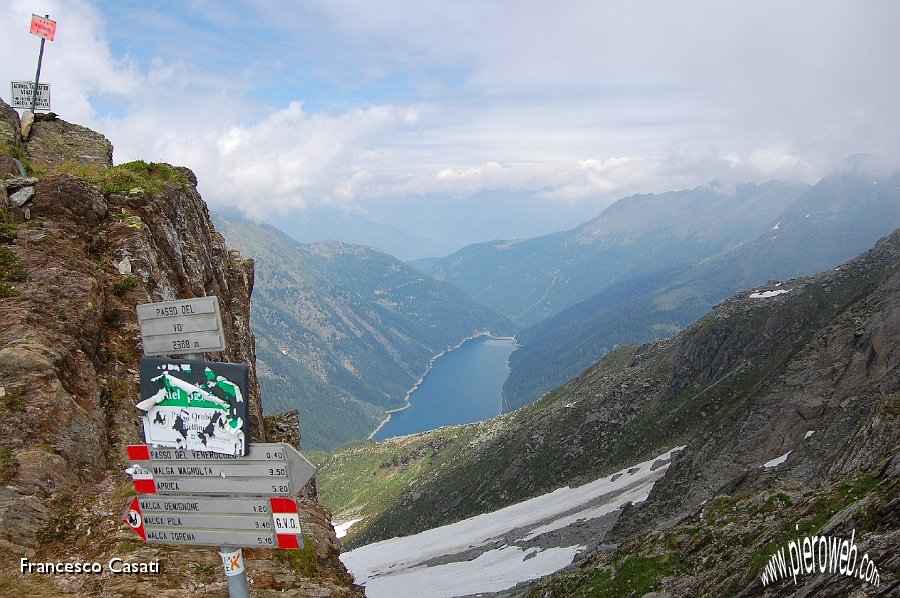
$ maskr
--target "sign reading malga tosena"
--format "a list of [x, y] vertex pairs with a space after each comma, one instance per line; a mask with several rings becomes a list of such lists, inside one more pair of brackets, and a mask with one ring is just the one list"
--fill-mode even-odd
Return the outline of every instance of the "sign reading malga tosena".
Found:
[[151, 445], [240, 456], [246, 455], [248, 448], [248, 403], [249, 367], [243, 364], [145, 357], [140, 360], [141, 400], [137, 407], [145, 412], [142, 419], [145, 441]]
[[32, 17], [30, 29], [30, 33], [51, 41], [53, 41], [55, 37], [56, 25], [55, 21], [33, 14]]

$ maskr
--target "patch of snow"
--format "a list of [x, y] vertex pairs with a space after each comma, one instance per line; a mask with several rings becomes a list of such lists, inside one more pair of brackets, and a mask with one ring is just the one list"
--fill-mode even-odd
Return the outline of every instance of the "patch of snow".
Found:
[[778, 289], [776, 290], [760, 292], [756, 292], [752, 293], [749, 297], [754, 299], [763, 298], [769, 298], [783, 294], [787, 293], [791, 289]]
[[495, 244], [494, 248], [501, 251], [505, 251], [510, 249], [521, 243], [521, 240], [507, 240], [509, 241], [502, 242]]
[[339, 539], [345, 536], [349, 530], [354, 524], [362, 520], [360, 519], [355, 519], [344, 523], [342, 523], [334, 527], [336, 533], [336, 537]]
[[341, 555], [341, 559], [371, 598], [435, 598], [501, 591], [524, 581], [547, 575], [570, 564], [582, 546], [551, 547], [544, 550], [511, 546], [487, 550], [473, 559], [471, 553], [457, 561], [431, 566], [423, 564], [433, 559], [452, 557], [499, 540], [513, 530], [520, 530], [526, 535], [515, 542], [524, 542], [582, 520], [600, 517], [617, 509], [627, 503], [645, 500], [656, 480], [665, 473], [667, 465], [653, 469], [654, 462], [671, 459], [672, 454], [685, 447], [677, 447], [655, 458], [576, 488], [567, 487], [488, 513], [409, 536], [391, 539], [364, 546]]
[[782, 455], [763, 464], [761, 467], [766, 468], [773, 468], [778, 466], [784, 463], [792, 451], [790, 450]]
[[568, 565], [584, 547], [577, 546], [541, 550], [534, 548], [523, 550], [512, 545], [485, 552], [473, 560], [448, 563], [431, 567], [408, 569], [365, 580], [366, 596], [370, 598], [449, 598], [484, 592], [496, 592], [511, 588], [519, 583], [548, 575]]
[[807, 431], [804, 437], [804, 440], [807, 439], [812, 436], [815, 432], [816, 431]]
[[542, 526], [535, 528], [526, 536], [519, 540], [528, 541], [546, 533], [567, 527], [578, 522], [602, 517], [614, 511], [628, 503], [639, 503], [646, 500], [656, 480], [651, 478], [630, 490], [599, 506], [562, 517]]

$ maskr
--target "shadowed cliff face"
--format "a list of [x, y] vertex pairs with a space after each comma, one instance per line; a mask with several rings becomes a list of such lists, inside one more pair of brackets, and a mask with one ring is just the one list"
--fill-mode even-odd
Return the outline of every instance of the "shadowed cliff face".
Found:
[[[139, 163], [112, 168], [110, 143], [97, 133], [56, 119], [34, 123], [29, 142], [6, 141], [0, 152], [16, 156], [29, 168], [29, 180], [7, 176], [0, 184], [0, 254], [5, 267], [0, 289], [0, 402], [3, 434], [0, 439], [0, 551], [8, 565], [23, 555], [46, 560], [106, 560], [117, 555], [134, 561], [161, 560], [162, 574], [141, 576], [45, 576], [40, 579], [25, 578], [5, 565], [2, 573], [7, 587], [27, 589], [36, 582], [79, 593], [178, 595], [188, 589], [220, 595], [224, 582], [214, 549], [150, 548], [120, 524], [119, 514], [129, 501], [130, 483], [125, 473], [125, 445], [141, 441], [137, 364], [142, 352], [135, 304], [212, 295], [219, 297], [228, 350], [222, 354], [208, 354], [206, 358], [251, 365], [250, 422], [252, 441], [264, 441], [261, 399], [256, 375], [254, 340], [248, 324], [254, 264], [228, 248], [213, 227], [189, 169]], [[330, 587], [336, 596], [353, 594], [352, 581], [336, 558], [337, 545], [328, 515], [315, 501], [314, 490], [304, 498], [304, 529], [310, 544], [304, 577], [266, 551], [247, 554], [251, 576], [258, 560], [259, 588], [295, 589], [305, 596]], [[19, 125], [2, 105], [3, 131]], [[22, 189], [33, 192], [23, 201]]]

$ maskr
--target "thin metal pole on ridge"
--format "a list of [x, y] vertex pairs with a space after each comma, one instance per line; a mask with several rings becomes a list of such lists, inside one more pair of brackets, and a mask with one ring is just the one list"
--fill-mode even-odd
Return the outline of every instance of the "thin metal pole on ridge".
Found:
[[[31, 113], [34, 114], [38, 95], [38, 88], [45, 43], [46, 39], [41, 36], [40, 48], [34, 87], [32, 96]], [[45, 19], [49, 19], [49, 15], [45, 15]]]

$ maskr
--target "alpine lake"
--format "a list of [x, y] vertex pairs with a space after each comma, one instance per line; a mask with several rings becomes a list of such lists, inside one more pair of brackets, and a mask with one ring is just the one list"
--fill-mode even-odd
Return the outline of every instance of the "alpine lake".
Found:
[[501, 411], [501, 390], [509, 374], [508, 358], [516, 348], [515, 339], [480, 336], [466, 341], [460, 346], [438, 357], [420, 384], [409, 396], [410, 407], [392, 413], [389, 419], [373, 437], [378, 440], [428, 431], [445, 426], [477, 422], [499, 415]]

